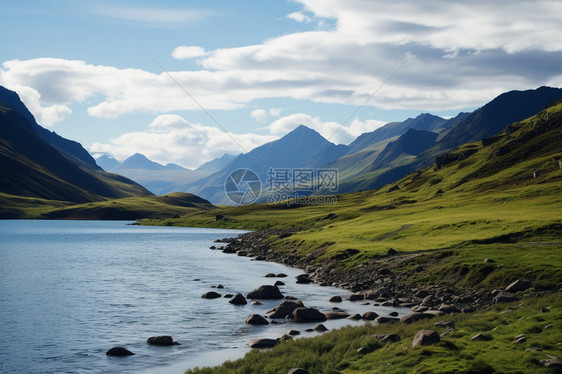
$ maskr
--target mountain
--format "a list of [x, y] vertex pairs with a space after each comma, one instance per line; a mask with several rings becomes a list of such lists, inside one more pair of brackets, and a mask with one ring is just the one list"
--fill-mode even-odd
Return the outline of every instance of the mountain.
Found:
[[409, 118], [402, 122], [391, 122], [371, 132], [362, 134], [354, 141], [349, 146], [349, 153], [355, 153], [365, 148], [380, 142], [403, 134], [410, 128], [421, 130], [432, 131], [444, 128], [446, 125], [447, 121], [440, 117], [432, 115], [428, 113], [424, 113], [414, 118]]
[[378, 156], [371, 166], [365, 170], [366, 172], [384, 168], [389, 166], [396, 162], [401, 157], [416, 156], [433, 145], [439, 134], [429, 131], [411, 129], [410, 127], [406, 132], [395, 141], [389, 143], [385, 148]]
[[169, 163], [165, 165], [152, 161], [140, 153], [136, 153], [120, 163], [115, 159], [106, 155], [100, 156], [97, 160], [99, 166], [108, 171], [120, 174], [135, 181], [154, 194], [161, 195], [177, 192], [181, 192], [184, 185], [193, 183], [213, 173], [213, 170], [190, 170], [173, 163]]
[[469, 142], [478, 141], [484, 138], [493, 136], [512, 123], [523, 120], [545, 108], [558, 99], [562, 97], [562, 88], [541, 87], [535, 90], [517, 91], [511, 91], [500, 95], [482, 107], [469, 114], [462, 113], [440, 125], [437, 129], [442, 129], [434, 145], [415, 156], [397, 165], [375, 169], [370, 166], [341, 181], [340, 186], [340, 192], [348, 192], [375, 189], [395, 181], [415, 170], [422, 169], [432, 164], [437, 156], [450, 151], [457, 146]]
[[97, 168], [97, 165], [93, 157], [84, 149], [80, 143], [64, 138], [55, 133], [40, 126], [36, 121], [34, 117], [16, 93], [0, 86], [0, 102], [20, 113], [31, 125], [34, 130], [44, 139], [59, 150], [62, 154], [79, 162], [82, 162], [92, 167]]
[[500, 132], [508, 125], [533, 115], [559, 99], [562, 95], [562, 89], [549, 87], [541, 87], [535, 90], [515, 91], [510, 91], [500, 95], [490, 102], [477, 110], [465, 118], [457, 121], [449, 126], [449, 129], [440, 137], [439, 142], [441, 148], [449, 149], [464, 143], [476, 141], [492, 136]]
[[68, 157], [39, 135], [27, 118], [8, 106], [0, 104], [0, 193], [18, 196], [35, 197], [44, 199], [74, 202], [83, 202], [98, 201], [110, 198], [118, 198], [132, 196], [150, 195], [150, 192], [133, 182], [121, 176], [104, 172], [84, 162], [77, 162], [74, 157]]
[[104, 154], [96, 159], [96, 164], [104, 170], [109, 171], [116, 167], [120, 164], [117, 160], [105, 154]]
[[164, 169], [164, 166], [156, 162], [150, 160], [145, 156], [139, 153], [136, 153], [128, 158], [118, 165], [112, 169], [112, 171], [127, 170], [135, 169], [150, 170], [160, 170]]
[[202, 170], [209, 170], [216, 171], [221, 169], [226, 166], [236, 158], [237, 156], [232, 155], [225, 153], [224, 155], [219, 158], [215, 158], [215, 159], [203, 164], [196, 169], [197, 170], [201, 171]]
[[238, 169], [249, 169], [255, 173], [261, 181], [263, 189], [267, 188], [268, 174], [269, 169], [277, 169], [290, 170], [295, 168], [314, 167], [322, 166], [328, 161], [336, 160], [338, 156], [347, 152], [347, 147], [336, 145], [328, 141], [317, 132], [301, 124], [295, 129], [279, 139], [263, 145], [245, 154], [240, 155], [225, 167], [208, 177], [194, 184], [184, 186], [185, 191], [194, 193], [216, 204], [232, 204], [226, 195], [224, 185], [230, 173]]

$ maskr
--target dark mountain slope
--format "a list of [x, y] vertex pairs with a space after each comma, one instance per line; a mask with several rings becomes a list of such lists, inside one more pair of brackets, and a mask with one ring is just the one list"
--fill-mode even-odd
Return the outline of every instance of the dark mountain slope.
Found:
[[76, 202], [85, 202], [107, 198], [116, 198], [135, 195], [149, 195], [149, 192], [133, 182], [123, 177], [103, 172], [97, 168], [83, 169], [63, 155], [36, 132], [26, 118], [13, 109], [0, 104], [0, 192], [12, 195], [34, 197], [52, 200], [62, 200]]
[[30, 123], [32, 127], [41, 137], [54, 146], [64, 155], [77, 161], [83, 162], [91, 167], [98, 168], [97, 164], [91, 155], [84, 149], [80, 143], [64, 138], [55, 133], [44, 128], [38, 125], [34, 117], [16, 93], [0, 86], [0, 102], [13, 109], [19, 113]]

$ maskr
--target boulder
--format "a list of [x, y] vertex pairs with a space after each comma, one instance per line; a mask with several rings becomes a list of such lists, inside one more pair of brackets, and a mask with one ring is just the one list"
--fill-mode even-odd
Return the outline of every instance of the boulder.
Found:
[[209, 299], [214, 299], [219, 298], [222, 296], [218, 293], [213, 291], [211, 291], [202, 295], [202, 298]]
[[373, 352], [373, 349], [371, 348], [365, 347], [361, 347], [357, 349], [357, 353], [361, 354], [362, 355], [368, 354]]
[[276, 277], [276, 274], [272, 273], [269, 273], [264, 276], [267, 278], [271, 278]]
[[330, 302], [334, 303], [338, 303], [342, 302], [342, 300], [341, 296], [334, 296], [330, 298], [329, 301]]
[[284, 286], [285, 284], [284, 282], [280, 281], [276, 281], [274, 285], [277, 286]]
[[287, 277], [287, 274], [283, 273], [278, 273], [276, 276], [276, 277], [281, 278]]
[[295, 309], [292, 313], [292, 317], [294, 322], [323, 322], [327, 320], [326, 316], [318, 310], [313, 308], [300, 307]]
[[532, 285], [530, 281], [526, 280], [517, 279], [517, 280], [508, 285], [505, 289], [506, 292], [510, 292], [513, 293], [521, 291], [524, 291], [531, 287]]
[[252, 305], [258, 306], [262, 305], [262, 303], [258, 301], [254, 300], [256, 301], [252, 301], [251, 304]]
[[471, 341], [486, 341], [491, 340], [491, 337], [488, 336], [481, 333], [479, 333], [475, 335], [471, 338]]
[[268, 325], [269, 323], [265, 318], [258, 314], [252, 314], [248, 316], [245, 321], [246, 324], [255, 325]]
[[269, 285], [263, 285], [250, 292], [247, 296], [247, 298], [252, 299], [282, 299], [283, 296], [277, 286]]
[[375, 336], [377, 340], [378, 340], [381, 342], [397, 342], [401, 340], [400, 336], [396, 334], [380, 334], [382, 335], [377, 335]]
[[305, 369], [301, 368], [292, 368], [286, 373], [289, 374], [309, 374], [309, 371]]
[[292, 330], [294, 329], [290, 330], [286, 333], [286, 334], [290, 336], [296, 336], [301, 334], [300, 331], [296, 330]]
[[229, 304], [230, 303], [234, 305], [245, 305], [247, 304], [247, 300], [245, 298], [241, 293], [237, 293], [236, 295], [229, 300]]
[[399, 322], [400, 320], [399, 318], [391, 317], [386, 317], [380, 316], [376, 318], [375, 321], [380, 324], [387, 323], [395, 322]]
[[296, 308], [303, 307], [303, 303], [300, 300], [296, 301], [287, 300], [282, 302], [274, 308], [270, 310], [265, 315], [270, 318], [285, 318], [291, 315]]
[[438, 343], [440, 341], [440, 337], [438, 333], [434, 331], [430, 330], [420, 330], [415, 336], [412, 342], [412, 346], [423, 345], [430, 345]]
[[114, 347], [110, 349], [106, 352], [107, 357], [108, 356], [121, 357], [131, 356], [136, 354], [123, 347]]
[[356, 314], [351, 315], [348, 317], [347, 318], [351, 320], [358, 320], [362, 319], [362, 316], [360, 314], [356, 313]]
[[180, 343], [174, 341], [172, 337], [170, 336], [155, 336], [147, 339], [147, 343], [151, 345], [160, 346], [165, 346], [180, 345]]
[[411, 323], [424, 319], [430, 319], [434, 317], [434, 315], [429, 313], [421, 312], [415, 312], [402, 316], [400, 319], [401, 322], [410, 324]]
[[398, 316], [398, 312], [394, 311], [390, 313], [389, 312], [389, 316], [396, 317]]
[[323, 312], [323, 313], [326, 317], [328, 320], [341, 319], [347, 318], [351, 315], [350, 314], [344, 311], [339, 310], [337, 311], [331, 311]]
[[275, 339], [264, 338], [260, 338], [258, 339], [250, 339], [246, 341], [246, 344], [251, 348], [259, 348], [257, 349], [264, 348], [271, 348], [279, 344], [279, 340]]
[[296, 277], [296, 283], [299, 284], [306, 284], [313, 283], [313, 282], [312, 278], [311, 280], [308, 274], [301, 274], [297, 276]]
[[363, 293], [355, 293], [346, 297], [347, 300], [352, 301], [359, 301], [364, 300], [365, 296]]
[[445, 304], [441, 304], [441, 306], [437, 309], [447, 314], [454, 313], [461, 313], [461, 309], [460, 311], [456, 306], [452, 305]]
[[370, 321], [375, 320], [375, 319], [380, 316], [375, 312], [373, 311], [370, 311], [363, 313], [362, 318], [363, 320], [367, 320]]
[[324, 332], [328, 331], [328, 327], [327, 329], [323, 324], [319, 324], [313, 328], [314, 331], [319, 332]]
[[515, 294], [508, 292], [502, 292], [504, 291], [500, 292], [495, 296], [493, 300], [493, 304], [503, 303], [508, 302], [512, 302], [517, 300]]
[[434, 326], [445, 328], [450, 331], [454, 330], [454, 322], [452, 321], [439, 321], [434, 324]]

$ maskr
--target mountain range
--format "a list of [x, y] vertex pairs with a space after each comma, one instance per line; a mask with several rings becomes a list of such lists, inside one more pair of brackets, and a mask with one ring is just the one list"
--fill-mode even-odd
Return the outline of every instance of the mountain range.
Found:
[[[543, 87], [533, 90], [506, 92], [472, 113], [461, 113], [454, 118], [446, 119], [426, 113], [402, 122], [391, 122], [373, 131], [361, 135], [348, 145], [336, 145], [323, 138], [318, 132], [302, 125], [275, 141], [270, 142], [238, 156], [224, 155], [203, 165], [194, 171], [175, 164], [163, 165], [150, 160], [141, 154], [136, 154], [121, 162], [104, 154], [95, 161], [79, 143], [61, 137], [37, 124], [33, 116], [14, 92], [0, 87], [0, 151], [1, 193], [13, 196], [31, 197], [57, 201], [85, 202], [130, 196], [146, 196], [154, 193], [161, 195], [177, 191], [193, 193], [216, 204], [232, 204], [225, 191], [225, 182], [230, 174], [239, 169], [251, 169], [261, 181], [261, 194], [257, 202], [264, 202], [275, 191], [271, 188], [276, 181], [271, 172], [286, 171], [286, 182], [295, 183], [296, 170], [338, 170], [338, 188], [330, 191], [310, 189], [297, 192], [304, 195], [351, 192], [378, 188], [395, 181], [409, 173], [430, 166], [440, 155], [450, 152], [462, 144], [492, 137], [512, 123], [529, 117], [562, 97], [562, 88]], [[318, 182], [318, 175], [314, 174], [310, 186]]]

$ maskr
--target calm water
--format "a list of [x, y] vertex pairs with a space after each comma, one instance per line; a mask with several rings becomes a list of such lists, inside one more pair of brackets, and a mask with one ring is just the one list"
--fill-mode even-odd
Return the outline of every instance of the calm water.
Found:
[[[280, 325], [258, 326], [244, 325], [244, 319], [251, 313], [263, 314], [279, 301], [264, 302], [262, 306], [233, 306], [225, 299], [207, 300], [200, 297], [218, 283], [225, 286], [220, 294], [241, 292], [245, 294], [260, 285], [274, 283], [276, 278], [263, 278], [269, 272], [288, 274], [281, 292], [301, 298], [306, 305], [326, 310], [334, 306], [326, 301], [333, 295], [347, 296], [347, 291], [313, 285], [296, 285], [294, 277], [302, 272], [279, 264], [260, 262], [208, 249], [214, 239], [237, 236], [242, 231], [188, 228], [131, 226], [126, 222], [104, 221], [0, 221], [0, 335], [4, 339], [0, 348], [0, 373], [180, 373], [191, 367], [216, 365], [228, 359], [241, 357], [248, 349], [244, 343], [246, 339], [256, 337], [278, 337], [291, 328], [303, 330], [314, 325], [284, 323]], [[153, 335], [171, 335], [183, 345], [171, 347], [150, 347], [145, 340]], [[337, 306], [353, 312], [373, 310], [384, 316], [394, 309], [345, 302]], [[137, 354], [126, 358], [110, 358], [104, 353], [115, 345], [124, 346]], [[326, 321], [327, 328], [335, 328], [356, 321]], [[400, 315], [408, 311], [398, 309]]]

